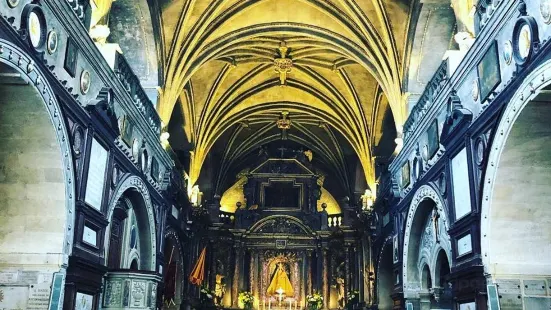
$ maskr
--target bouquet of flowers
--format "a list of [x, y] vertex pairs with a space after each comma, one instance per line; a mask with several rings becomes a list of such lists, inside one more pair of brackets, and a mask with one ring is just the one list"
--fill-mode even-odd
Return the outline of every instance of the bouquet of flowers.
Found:
[[359, 291], [357, 290], [352, 290], [354, 291], [349, 291], [347, 294], [347, 303], [354, 302], [358, 299], [359, 295]]
[[318, 310], [322, 308], [323, 306], [323, 296], [320, 295], [322, 294], [316, 293], [312, 294], [314, 295], [308, 295], [306, 298], [307, 304], [309, 309], [312, 310]]
[[253, 294], [251, 292], [245, 291], [241, 291], [238, 296], [238, 300], [241, 305], [243, 305], [243, 308], [249, 310], [253, 308], [254, 298]]

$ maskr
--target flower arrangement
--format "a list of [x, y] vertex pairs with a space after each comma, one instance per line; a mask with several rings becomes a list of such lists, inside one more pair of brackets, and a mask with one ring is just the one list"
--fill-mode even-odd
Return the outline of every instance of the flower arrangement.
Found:
[[253, 308], [254, 298], [253, 294], [251, 292], [245, 291], [243, 291], [239, 293], [238, 298], [239, 304], [243, 306], [243, 308], [249, 310]]
[[347, 302], [352, 302], [356, 301], [359, 297], [359, 291], [357, 290], [352, 290], [354, 291], [349, 291], [347, 294]]
[[214, 293], [209, 290], [205, 287], [202, 287], [200, 291], [201, 295], [205, 298], [209, 300], [212, 300], [214, 296]]
[[306, 299], [308, 307], [311, 310], [318, 310], [322, 308], [323, 304], [323, 297], [322, 295], [318, 293], [313, 293], [315, 294], [309, 295], [306, 298]]

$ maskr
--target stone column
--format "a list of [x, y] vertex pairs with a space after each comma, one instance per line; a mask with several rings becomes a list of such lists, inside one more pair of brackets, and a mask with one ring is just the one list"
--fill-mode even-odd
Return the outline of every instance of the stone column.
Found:
[[323, 309], [328, 309], [329, 293], [328, 272], [328, 253], [326, 249], [322, 249], [321, 251], [322, 257], [322, 287], [323, 305]]
[[260, 291], [259, 295], [260, 297], [260, 302], [263, 303], [266, 297], [266, 292], [267, 288], [266, 288], [264, 271], [265, 257], [264, 250], [259, 253], [258, 261], [259, 269], [260, 269], [259, 273]]
[[345, 247], [345, 281], [344, 285], [345, 289], [345, 295], [344, 299], [346, 300], [346, 294], [351, 288], [352, 287], [351, 282], [350, 262], [350, 249], [349, 247]]
[[312, 251], [308, 250], [306, 253], [306, 278], [307, 282], [306, 289], [306, 295], [311, 295], [312, 293]]
[[238, 298], [239, 290], [240, 278], [241, 268], [243, 257], [243, 255], [241, 245], [237, 245], [235, 249], [235, 262], [233, 279], [232, 288], [232, 303], [233, 307], [237, 308], [238, 306]]

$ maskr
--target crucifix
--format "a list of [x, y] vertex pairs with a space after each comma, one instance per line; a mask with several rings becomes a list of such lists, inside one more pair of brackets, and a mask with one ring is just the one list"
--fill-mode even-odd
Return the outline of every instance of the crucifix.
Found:
[[285, 157], [284, 156], [285, 151], [287, 151], [287, 148], [283, 146], [282, 146], [279, 148], [278, 149], [281, 153], [281, 158]]

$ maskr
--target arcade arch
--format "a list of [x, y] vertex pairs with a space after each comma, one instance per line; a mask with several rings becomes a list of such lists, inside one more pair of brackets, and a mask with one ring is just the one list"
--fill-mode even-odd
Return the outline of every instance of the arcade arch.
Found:
[[[74, 170], [67, 131], [58, 101], [40, 69], [35, 66], [31, 57], [9, 42], [0, 38], [0, 93], [2, 97], [0, 105], [0, 186], [0, 273], [10, 274], [12, 279], [6, 282], [0, 281], [4, 294], [18, 294], [22, 297], [18, 306], [26, 308], [30, 288], [35, 287], [49, 291], [55, 274], [64, 275], [68, 262], [68, 257], [72, 252], [74, 220]], [[23, 272], [30, 276], [24, 279], [16, 275]], [[51, 303], [59, 303], [61, 299], [54, 298]]]
[[547, 121], [551, 114], [550, 77], [546, 72], [551, 69], [551, 61], [547, 61], [529, 75], [507, 105], [496, 130], [489, 153], [485, 177], [481, 207], [481, 248], [484, 267], [490, 282], [497, 282], [501, 279], [543, 279], [551, 275], [551, 234], [549, 230], [551, 223], [551, 195], [549, 191], [551, 184], [551, 156], [548, 151], [551, 140], [551, 129]]

